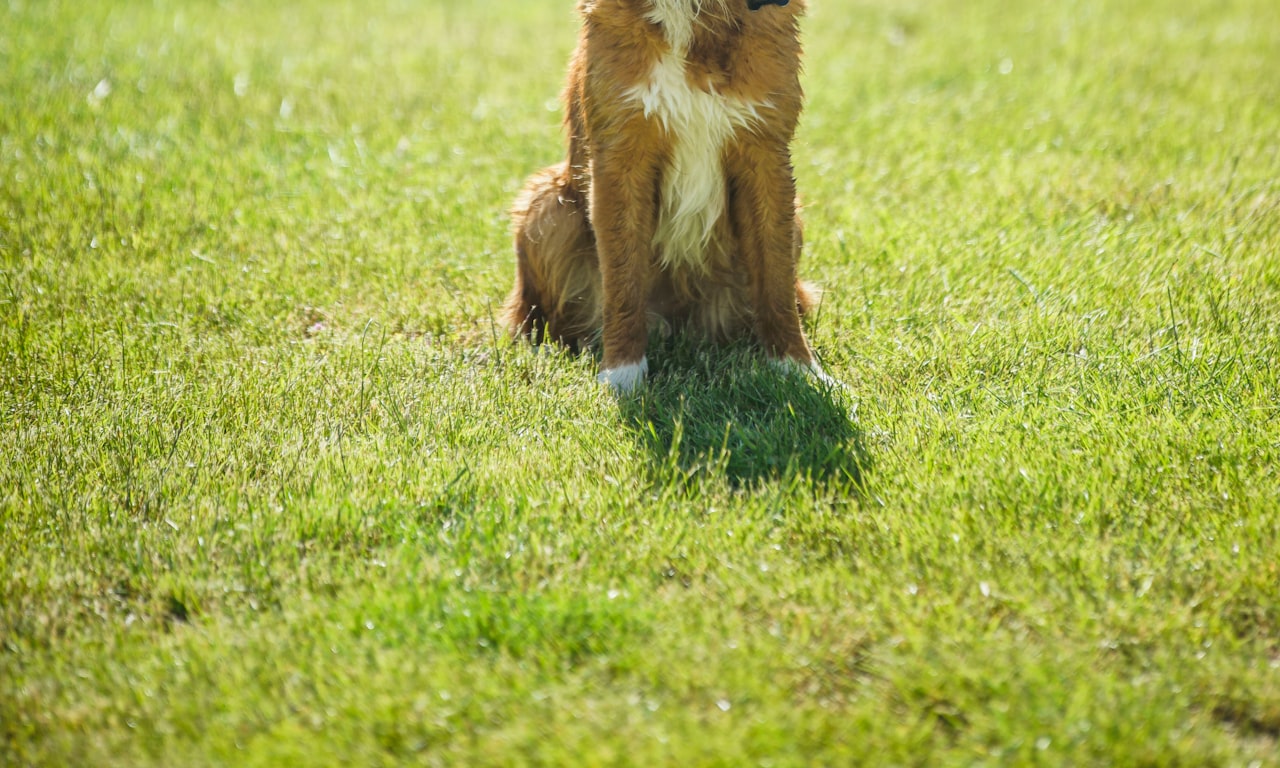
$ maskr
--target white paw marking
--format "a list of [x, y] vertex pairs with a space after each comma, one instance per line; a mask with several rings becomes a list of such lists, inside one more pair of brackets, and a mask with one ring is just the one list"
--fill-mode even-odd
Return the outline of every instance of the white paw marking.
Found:
[[609, 385], [616, 392], [624, 394], [633, 392], [644, 380], [648, 370], [647, 356], [638, 363], [629, 364], [610, 369], [602, 370], [598, 375], [597, 380], [601, 383]]
[[785, 374], [791, 375], [796, 374], [802, 374], [832, 389], [838, 389], [842, 387], [841, 383], [826, 373], [817, 361], [804, 362], [788, 357], [777, 359], [770, 359], [770, 363], [778, 370]]

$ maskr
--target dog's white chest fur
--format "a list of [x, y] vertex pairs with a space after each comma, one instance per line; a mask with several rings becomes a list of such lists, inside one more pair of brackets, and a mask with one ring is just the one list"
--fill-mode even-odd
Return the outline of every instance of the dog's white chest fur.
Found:
[[672, 143], [672, 153], [662, 171], [659, 215], [654, 241], [664, 267], [681, 265], [702, 269], [706, 267], [707, 248], [714, 230], [725, 211], [727, 194], [722, 160], [726, 146], [738, 130], [749, 130], [758, 119], [759, 105], [728, 97], [690, 85], [686, 74], [685, 57], [692, 37], [697, 7], [688, 0], [651, 0], [653, 7], [647, 19], [662, 26], [671, 50], [655, 64], [646, 83], [632, 89], [628, 96], [643, 109], [645, 115], [660, 121]]

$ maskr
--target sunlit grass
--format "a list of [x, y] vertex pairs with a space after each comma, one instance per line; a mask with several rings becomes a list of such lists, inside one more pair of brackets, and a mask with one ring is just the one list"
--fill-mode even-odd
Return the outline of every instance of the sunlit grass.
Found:
[[806, 23], [808, 108], [794, 154], [807, 223], [803, 274], [827, 289], [810, 336], [844, 392], [774, 375], [748, 344], [712, 351], [677, 338], [657, 344], [646, 396], [617, 402], [594, 383], [594, 359], [533, 352], [501, 338], [491, 318], [513, 275], [504, 210], [525, 176], [561, 153], [556, 96], [576, 23], [569, 2], [9, 3], [0, 9], [0, 756], [4, 765], [1019, 764], [1271, 764], [1280, 745], [1280, 421], [1280, 6], [1264, 1], [1006, 3], [815, 0]]

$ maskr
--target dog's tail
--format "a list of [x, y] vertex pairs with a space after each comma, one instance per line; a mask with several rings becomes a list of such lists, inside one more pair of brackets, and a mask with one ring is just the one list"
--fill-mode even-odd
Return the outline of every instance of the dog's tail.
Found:
[[811, 315], [817, 308], [821, 302], [823, 290], [809, 281], [799, 280], [796, 285], [797, 307], [802, 317]]

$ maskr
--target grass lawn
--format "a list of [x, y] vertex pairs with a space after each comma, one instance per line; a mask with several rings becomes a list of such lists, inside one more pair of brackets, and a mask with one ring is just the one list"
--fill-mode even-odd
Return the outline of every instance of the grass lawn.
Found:
[[802, 273], [828, 290], [809, 332], [826, 368], [848, 388], [830, 393], [773, 372], [749, 345], [711, 350], [678, 338], [657, 344], [644, 397], [619, 401], [595, 383], [595, 358], [535, 353], [500, 336], [492, 319], [513, 274], [505, 209], [527, 174], [561, 157], [558, 92], [576, 24], [571, 1], [8, 0], [0, 5], [0, 764], [17, 766], [542, 765], [1277, 765], [1280, 752], [1280, 5], [1273, 0], [814, 0], [805, 23], [807, 112], [793, 153], [808, 226]]

